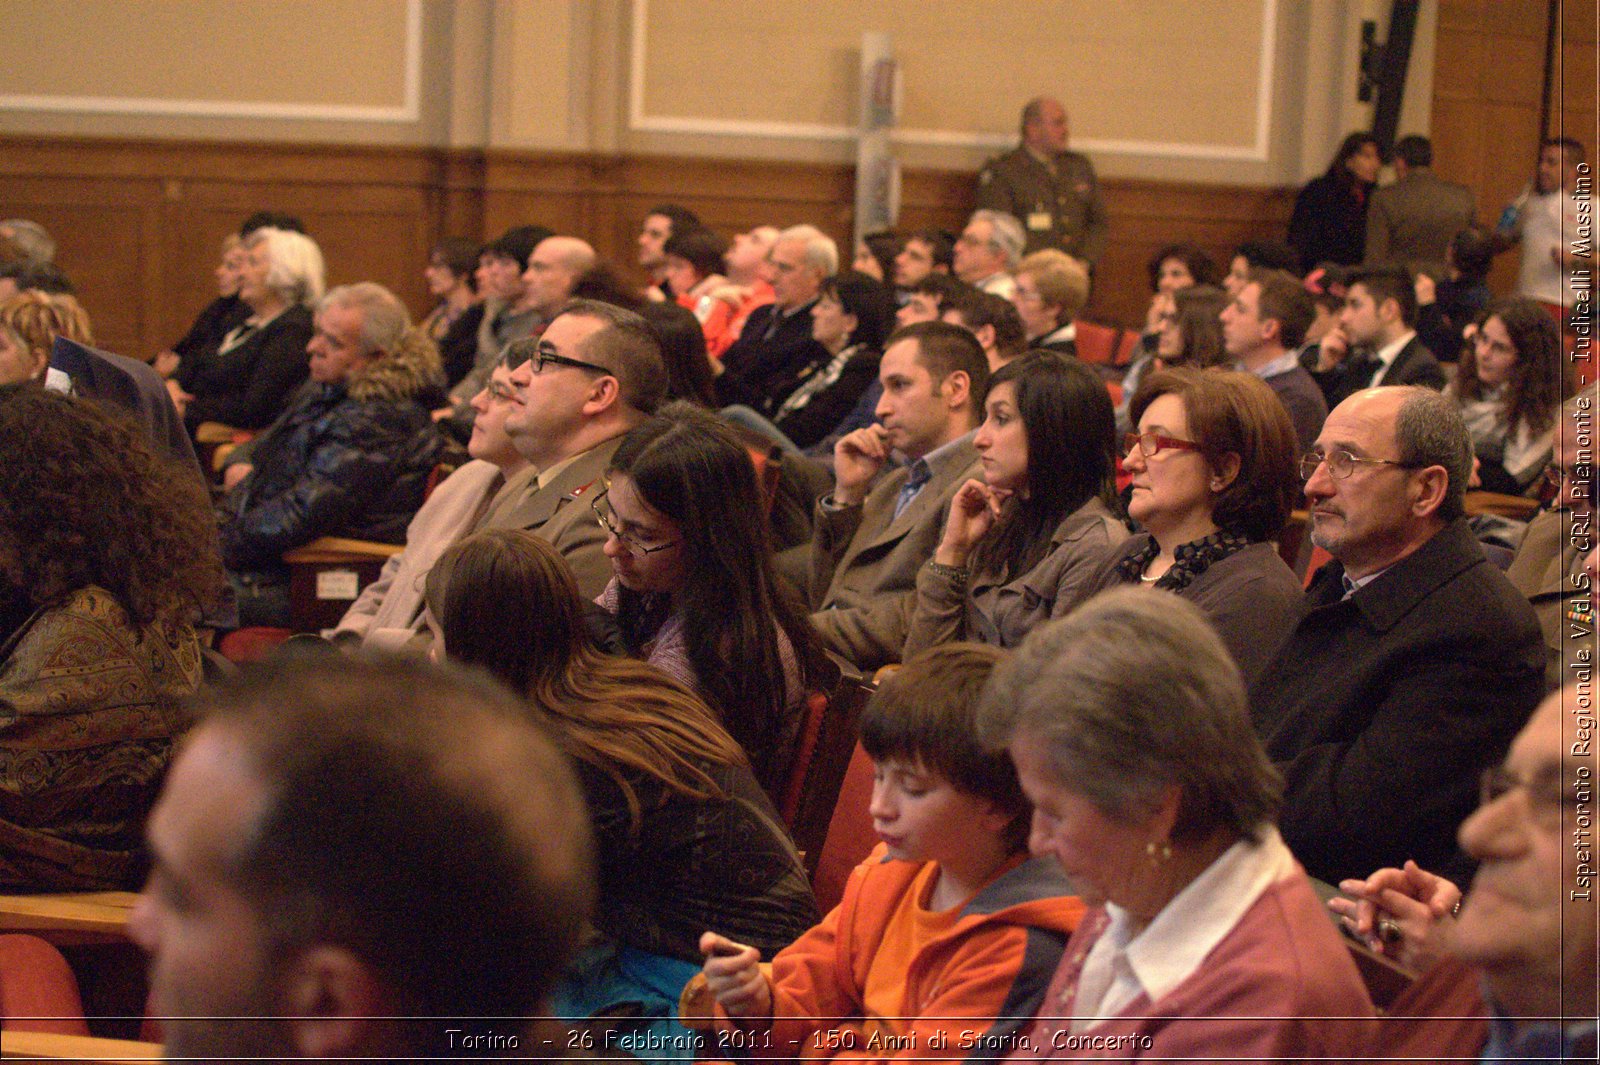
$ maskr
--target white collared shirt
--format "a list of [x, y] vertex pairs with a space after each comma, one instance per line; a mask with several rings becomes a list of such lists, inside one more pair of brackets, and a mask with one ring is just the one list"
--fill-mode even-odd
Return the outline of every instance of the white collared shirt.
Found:
[[1262, 380], [1266, 380], [1291, 371], [1299, 365], [1298, 350], [1292, 351], [1286, 351], [1281, 356], [1264, 364], [1258, 368], [1252, 369], [1242, 361], [1237, 362], [1233, 365], [1236, 370], [1252, 373]]
[[1375, 356], [1382, 364], [1374, 374], [1367, 387], [1377, 387], [1381, 385], [1387, 373], [1400, 352], [1416, 335], [1415, 330], [1408, 330], [1401, 336], [1376, 352]]
[[1142, 931], [1133, 936], [1128, 911], [1108, 902], [1109, 925], [1090, 950], [1079, 980], [1070, 1029], [1075, 1035], [1120, 1012], [1143, 993], [1154, 1004], [1188, 978], [1266, 890], [1295, 871], [1295, 860], [1274, 826], [1262, 829], [1263, 841], [1241, 840], [1233, 845], [1171, 900]]

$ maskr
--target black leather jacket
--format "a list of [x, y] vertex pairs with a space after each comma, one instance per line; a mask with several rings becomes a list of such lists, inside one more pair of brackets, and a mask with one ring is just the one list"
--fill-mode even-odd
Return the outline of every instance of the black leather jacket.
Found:
[[403, 544], [408, 522], [422, 502], [429, 475], [445, 456], [446, 445], [421, 399], [443, 383], [437, 353], [429, 343], [425, 355], [414, 353], [385, 357], [346, 385], [306, 384], [282, 417], [256, 442], [252, 454], [253, 472], [223, 500], [222, 550], [225, 563], [233, 570], [280, 571], [283, 552], [329, 534]]

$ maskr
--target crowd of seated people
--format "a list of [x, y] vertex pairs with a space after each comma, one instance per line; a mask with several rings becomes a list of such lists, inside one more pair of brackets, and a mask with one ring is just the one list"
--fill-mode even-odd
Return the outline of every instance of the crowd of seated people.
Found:
[[[957, 1018], [988, 1017], [979, 1057], [1103, 1056], [1113, 1045], [1169, 1057], [1358, 1058], [1397, 1045], [1307, 878], [1347, 886], [1338, 910], [1361, 940], [1414, 972], [1464, 961], [1482, 969], [1486, 996], [1463, 1008], [1519, 1015], [1549, 998], [1519, 994], [1489, 939], [1503, 908], [1512, 813], [1541, 828], [1553, 803], [1541, 696], [1574, 684], [1575, 648], [1593, 648], [1594, 389], [1570, 373], [1571, 315], [1526, 296], [1494, 298], [1484, 278], [1497, 239], [1409, 206], [1406, 192], [1377, 199], [1392, 230], [1380, 264], [1363, 253], [1377, 142], [1357, 135], [1300, 198], [1287, 245], [1266, 232], [1236, 248], [1225, 278], [1205, 251], [1177, 239], [1152, 258], [1148, 319], [1119, 325], [1134, 351], [1093, 362], [1078, 330], [1105, 278], [1068, 248], [1040, 247], [1035, 221], [985, 206], [960, 231], [877, 232], [846, 258], [818, 224], [718, 233], [681, 205], [653, 206], [637, 241], [643, 287], [581, 235], [521, 225], [486, 243], [441, 240], [426, 266], [434, 306], [419, 326], [395, 294], [369, 281], [325, 289], [321, 249], [291, 216], [260, 214], [223, 240], [217, 298], [153, 365], [131, 419], [111, 414], [69, 354], [92, 343], [87, 314], [38, 263], [6, 268], [0, 322], [0, 468], [0, 576], [0, 883], [12, 891], [135, 886], [146, 859], [137, 835], [186, 721], [170, 707], [199, 686], [203, 639], [230, 587], [243, 625], [292, 626], [287, 552], [329, 534], [403, 545], [327, 634], [327, 654], [391, 652], [481, 667], [505, 685], [575, 767], [597, 848], [598, 901], [584, 946], [550, 983], [557, 1016], [608, 1030], [609, 1047], [654, 1060], [766, 1041], [795, 1053], [855, 1039], [948, 1039]], [[808, 715], [838, 672], [828, 653], [880, 681], [859, 733], [875, 774], [867, 815], [880, 841], [821, 924], [781, 805], [805, 759]], [[206, 421], [254, 437], [220, 461], [210, 504], [181, 458]], [[1523, 498], [1509, 551], [1484, 553], [1471, 488]], [[105, 645], [97, 672], [62, 673], [49, 641], [85, 640]], [[1559, 143], [1536, 196], [1566, 196]], [[1527, 1025], [1447, 1034], [1513, 1045]], [[1406, 190], [1430, 180], [1412, 143]], [[94, 744], [95, 759], [67, 758], [68, 741]], [[1594, 1027], [1559, 1036], [1590, 1047]]]

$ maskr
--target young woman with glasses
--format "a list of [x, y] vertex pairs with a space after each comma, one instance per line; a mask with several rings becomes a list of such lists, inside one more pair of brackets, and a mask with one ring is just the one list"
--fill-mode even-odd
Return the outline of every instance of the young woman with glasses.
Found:
[[1301, 584], [1278, 555], [1274, 542], [1301, 496], [1301, 482], [1296, 473], [1296, 438], [1290, 418], [1271, 388], [1251, 373], [1181, 368], [1151, 374], [1129, 407], [1138, 430], [1125, 438], [1123, 468], [1132, 478], [1127, 512], [1144, 530], [1109, 552], [1085, 588], [1084, 597], [1123, 583], [1170, 591], [1199, 604], [1240, 667], [1248, 686], [1297, 622], [1302, 598]]
[[983, 478], [967, 481], [953, 499], [942, 540], [918, 576], [915, 607], [902, 660], [934, 644], [962, 639], [1013, 647], [1038, 623], [1064, 613], [1108, 546], [1126, 539], [1114, 482], [1114, 416], [1108, 393], [1098, 376], [1077, 360], [1040, 352], [1007, 363], [992, 375], [986, 399], [986, 416], [973, 441], [980, 454]]
[[608, 490], [595, 509], [609, 536], [603, 549], [616, 575], [599, 600], [616, 617], [627, 649], [697, 691], [719, 714], [723, 724], [745, 750], [760, 782], [774, 795], [785, 781], [799, 724], [807, 677], [822, 651], [798, 600], [777, 585], [763, 502], [750, 454], [730, 429], [710, 413], [676, 402], [623, 438], [608, 473]]

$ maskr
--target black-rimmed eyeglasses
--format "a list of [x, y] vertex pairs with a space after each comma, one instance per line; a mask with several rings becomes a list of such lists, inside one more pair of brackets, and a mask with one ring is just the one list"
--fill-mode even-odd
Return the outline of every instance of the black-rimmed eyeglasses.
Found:
[[641, 558], [678, 545], [682, 540], [675, 540], [660, 544], [648, 545], [640, 541], [634, 536], [619, 529], [608, 504], [602, 504], [602, 499], [597, 497], [590, 504], [598, 522], [604, 531], [614, 538], [634, 557]]
[[533, 373], [540, 374], [547, 364], [565, 366], [610, 375], [613, 371], [607, 367], [560, 355], [549, 341], [528, 339], [514, 341], [505, 348], [500, 359], [501, 364], [507, 371], [514, 371], [531, 360], [533, 364]]

